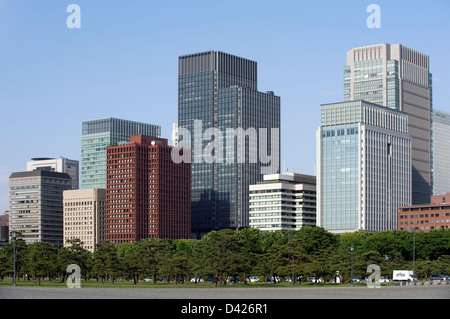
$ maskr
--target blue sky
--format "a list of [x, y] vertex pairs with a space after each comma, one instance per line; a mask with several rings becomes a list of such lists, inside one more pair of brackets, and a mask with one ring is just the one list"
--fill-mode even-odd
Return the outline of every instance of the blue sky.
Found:
[[[81, 121], [109, 117], [115, 117], [161, 125], [163, 137], [171, 139], [172, 122], [177, 121], [177, 78], [178, 56], [208, 50], [218, 50], [258, 61], [258, 90], [273, 91], [281, 97], [282, 115], [282, 168], [307, 174], [315, 174], [315, 132], [320, 123], [320, 104], [343, 101], [343, 68], [346, 63], [346, 52], [353, 47], [382, 43], [399, 43], [429, 55], [433, 77], [433, 92], [434, 108], [450, 112], [450, 69], [449, 64], [450, 0], [408, 1], [349, 0], [343, 1], [187, 0], [146, 1], [142, 0], [40, 0], [0, 0], [0, 147], [2, 154], [0, 162], [0, 215], [8, 206], [8, 178], [13, 171], [26, 171], [26, 162], [33, 157], [65, 157], [80, 160]], [[67, 8], [73, 2], [81, 7], [81, 29], [69, 29], [66, 24]], [[381, 29], [367, 28], [367, 6], [373, 3], [381, 7]]]

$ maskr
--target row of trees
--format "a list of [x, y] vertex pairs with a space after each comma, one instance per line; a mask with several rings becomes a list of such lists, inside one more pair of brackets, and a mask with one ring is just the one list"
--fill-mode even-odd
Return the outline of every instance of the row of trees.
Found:
[[[267, 282], [270, 277], [290, 277], [293, 285], [301, 278], [322, 277], [327, 281], [338, 274], [348, 280], [350, 275], [351, 246], [354, 246], [353, 259], [353, 274], [361, 278], [368, 276], [367, 267], [371, 264], [379, 265], [383, 276], [390, 277], [395, 269], [413, 269], [413, 259], [416, 274], [420, 277], [426, 277], [433, 273], [450, 273], [450, 230], [434, 230], [427, 233], [421, 232], [414, 234], [402, 231], [390, 231], [370, 233], [358, 232], [339, 235], [332, 234], [320, 227], [303, 227], [299, 231], [262, 233], [255, 229], [250, 228], [239, 231], [225, 230], [210, 232], [200, 240], [188, 239], [171, 240], [167, 239], [147, 239], [137, 242], [117, 245], [107, 242], [98, 244], [93, 254], [83, 249], [81, 240], [72, 240], [68, 246], [59, 249], [48, 243], [42, 242], [28, 245], [22, 240], [16, 240], [16, 269], [20, 277], [34, 278], [39, 282], [42, 277], [67, 279], [66, 267], [71, 264], [77, 264], [81, 270], [82, 277], [114, 282], [117, 278], [133, 280], [136, 284], [140, 278], [151, 277], [154, 284], [158, 276], [178, 282], [186, 279], [210, 277], [214, 286], [223, 284], [225, 278], [245, 278], [249, 276], [259, 276]], [[0, 251], [0, 274], [2, 278], [13, 273], [13, 248], [11, 243]]]

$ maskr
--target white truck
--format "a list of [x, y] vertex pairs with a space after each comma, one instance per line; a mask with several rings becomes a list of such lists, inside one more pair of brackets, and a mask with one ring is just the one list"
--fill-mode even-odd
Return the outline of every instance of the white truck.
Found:
[[414, 275], [413, 271], [407, 270], [394, 270], [393, 273], [393, 278], [392, 276], [393, 281], [413, 281], [414, 279]]

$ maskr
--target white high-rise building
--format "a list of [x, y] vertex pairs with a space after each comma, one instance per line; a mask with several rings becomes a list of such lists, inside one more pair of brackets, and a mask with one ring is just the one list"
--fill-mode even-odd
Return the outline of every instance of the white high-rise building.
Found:
[[450, 113], [449, 113], [434, 109], [433, 112], [432, 148], [433, 168], [433, 195], [442, 195], [450, 192], [450, 117]]
[[54, 172], [67, 173], [72, 179], [72, 189], [79, 189], [79, 161], [69, 159], [61, 157], [62, 158], [32, 158], [32, 161], [27, 162], [27, 171], [49, 171]]
[[393, 230], [397, 228], [397, 207], [411, 205], [411, 138], [408, 134], [408, 116], [404, 113], [363, 101], [352, 101], [322, 105], [321, 114], [321, 125], [317, 133], [317, 224], [331, 232], [338, 233], [357, 231], [376, 231]]

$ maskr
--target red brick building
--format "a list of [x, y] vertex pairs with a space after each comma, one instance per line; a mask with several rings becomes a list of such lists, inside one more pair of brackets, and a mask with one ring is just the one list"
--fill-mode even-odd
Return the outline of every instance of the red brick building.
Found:
[[130, 143], [116, 146], [107, 147], [107, 184], [106, 207], [106, 240], [117, 244], [121, 243], [138, 241], [147, 238], [168, 238], [172, 239], [185, 238], [191, 238], [191, 208], [190, 198], [191, 176], [191, 167], [189, 163], [174, 164], [171, 156], [172, 148], [166, 139], [138, 135], [130, 137]]
[[[431, 197], [431, 204], [427, 205], [418, 205], [403, 207], [399, 207], [398, 216], [398, 230], [413, 231], [429, 231], [433, 229], [449, 229], [450, 225], [450, 192], [445, 195], [436, 195]], [[447, 198], [449, 203], [445, 203]]]

